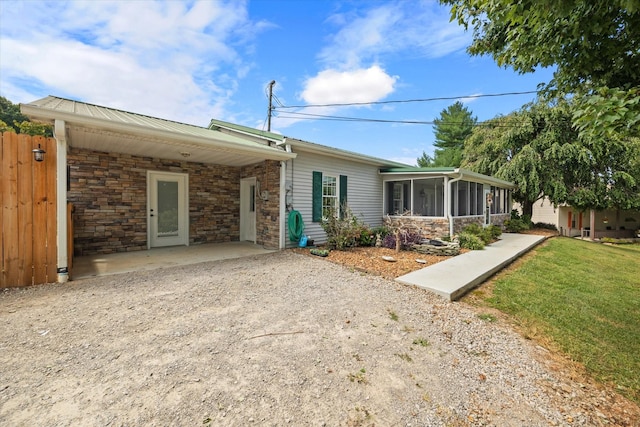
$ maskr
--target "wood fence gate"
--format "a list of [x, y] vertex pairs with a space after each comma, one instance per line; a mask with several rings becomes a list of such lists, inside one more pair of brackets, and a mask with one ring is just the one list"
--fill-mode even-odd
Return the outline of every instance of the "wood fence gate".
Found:
[[[0, 192], [0, 223], [2, 227], [0, 247], [2, 252], [0, 257], [1, 265], [0, 287], [12, 287], [55, 282], [57, 278], [57, 246], [56, 143], [55, 139], [38, 136], [20, 135], [10, 132], [1, 133], [0, 166], [1, 187]], [[44, 162], [35, 162], [32, 150], [40, 147], [46, 151]]]

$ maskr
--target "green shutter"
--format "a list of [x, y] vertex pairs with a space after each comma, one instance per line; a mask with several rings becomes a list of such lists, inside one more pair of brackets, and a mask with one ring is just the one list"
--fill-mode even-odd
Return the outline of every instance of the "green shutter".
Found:
[[339, 216], [343, 220], [345, 212], [343, 208], [347, 203], [347, 176], [340, 175], [339, 180]]
[[343, 175], [340, 175], [339, 180], [339, 200], [340, 210], [347, 202], [347, 176]]
[[313, 171], [312, 176], [312, 222], [320, 222], [322, 219], [322, 172]]

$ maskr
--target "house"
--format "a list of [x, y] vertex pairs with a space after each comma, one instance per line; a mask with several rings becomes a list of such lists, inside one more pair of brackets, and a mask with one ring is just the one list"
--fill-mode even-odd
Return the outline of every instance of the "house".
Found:
[[[264, 138], [297, 154], [296, 158], [285, 161], [285, 216], [292, 211], [299, 212], [304, 222], [304, 234], [318, 243], [325, 243], [326, 237], [321, 226], [323, 208], [332, 207], [338, 211], [345, 200], [352, 212], [370, 227], [380, 226], [386, 216], [393, 223], [411, 223], [425, 237], [437, 238], [458, 233], [468, 223], [493, 224], [501, 225], [510, 215], [512, 202], [511, 191], [515, 187], [512, 183], [459, 168], [417, 168], [364, 155], [245, 127], [213, 119], [209, 128], [233, 134], [241, 134]], [[288, 240], [286, 246], [291, 247], [298, 243]]]
[[635, 237], [635, 231], [640, 229], [640, 210], [623, 210], [611, 209], [600, 211], [592, 210], [580, 211], [566, 204], [555, 207], [548, 199], [544, 198], [534, 204], [531, 221], [536, 223], [554, 224], [561, 235], [572, 237], [582, 237], [594, 239], [605, 237], [620, 238]]
[[320, 224], [324, 208], [340, 206], [345, 200], [354, 213], [370, 226], [380, 225], [387, 214], [391, 218], [407, 213], [429, 235], [437, 237], [457, 231], [468, 222], [501, 223], [510, 212], [510, 183], [460, 169], [419, 169], [402, 164], [216, 120], [205, 128], [52, 96], [21, 105], [21, 111], [31, 119], [53, 124], [57, 150], [57, 218], [66, 218], [67, 202], [74, 205], [73, 223], [58, 220], [58, 281], [65, 281], [69, 260], [67, 254], [67, 227], [73, 227], [72, 252], [78, 256], [144, 250], [156, 247], [237, 241], [249, 241], [266, 247], [283, 249], [298, 244], [288, 236], [290, 215], [294, 211], [304, 223], [304, 233], [321, 244], [326, 238]]

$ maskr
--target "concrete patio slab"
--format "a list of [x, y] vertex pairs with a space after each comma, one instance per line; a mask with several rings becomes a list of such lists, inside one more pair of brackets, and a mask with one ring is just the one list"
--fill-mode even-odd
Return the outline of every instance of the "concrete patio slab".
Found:
[[397, 282], [409, 285], [413, 285], [433, 292], [451, 301], [456, 300], [471, 289], [480, 284], [497, 272], [534, 247], [544, 240], [545, 236], [522, 234], [504, 233], [498, 241], [480, 250], [471, 251], [438, 263], [396, 278]]
[[249, 242], [231, 242], [227, 243], [214, 243], [186, 246], [177, 246], [130, 252], [123, 252], [110, 254], [79, 257], [74, 259], [71, 280], [78, 280], [83, 278], [145, 270], [151, 270], [159, 268], [193, 264], [210, 261], [238, 258], [275, 252]]

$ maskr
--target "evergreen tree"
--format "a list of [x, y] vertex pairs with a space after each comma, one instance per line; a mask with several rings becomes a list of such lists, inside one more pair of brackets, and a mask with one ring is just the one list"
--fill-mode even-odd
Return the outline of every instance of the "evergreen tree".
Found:
[[434, 120], [434, 127], [435, 141], [434, 143], [435, 151], [433, 159], [425, 153], [418, 160], [418, 165], [422, 167], [459, 167], [461, 163], [465, 139], [472, 133], [473, 129], [477, 122], [477, 118], [472, 116], [471, 111], [466, 108], [462, 102], [458, 101], [441, 111], [440, 117]]

